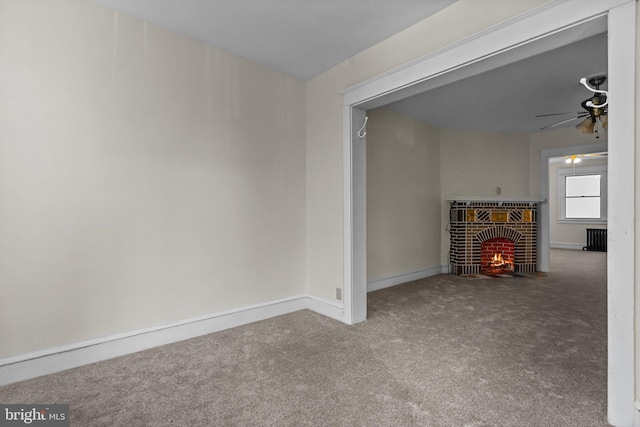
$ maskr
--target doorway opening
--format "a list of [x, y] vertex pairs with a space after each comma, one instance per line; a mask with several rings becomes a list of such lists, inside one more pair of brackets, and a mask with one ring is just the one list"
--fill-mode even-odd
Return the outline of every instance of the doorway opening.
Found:
[[[539, 10], [459, 44], [353, 88], [344, 93], [345, 115], [345, 164], [344, 280], [345, 320], [350, 324], [366, 319], [366, 200], [361, 200], [366, 191], [365, 148], [354, 137], [368, 110], [429, 90], [508, 62], [559, 46], [595, 19], [605, 16], [608, 21], [609, 71], [609, 91], [617, 103], [616, 120], [609, 123], [609, 138], [616, 141], [615, 148], [609, 149], [609, 166], [617, 171], [609, 177], [609, 205], [615, 208], [616, 221], [611, 221], [608, 258], [609, 330], [608, 338], [609, 366], [616, 368], [609, 371], [608, 412], [611, 423], [630, 423], [633, 418], [634, 378], [633, 287], [620, 285], [634, 282], [634, 167], [635, 77], [631, 59], [635, 58], [635, 4], [631, 2], [602, 1], [587, 8], [578, 0], [571, 0]], [[543, 202], [539, 219], [541, 228], [538, 262], [539, 271], [549, 271], [548, 207]], [[541, 171], [541, 188], [546, 170], [543, 153], [540, 159], [530, 158], [530, 169]]]

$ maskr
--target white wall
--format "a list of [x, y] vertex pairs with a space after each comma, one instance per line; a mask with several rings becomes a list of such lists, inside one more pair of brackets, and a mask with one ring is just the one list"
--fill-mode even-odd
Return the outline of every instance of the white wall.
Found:
[[[445, 198], [452, 195], [496, 197], [499, 186], [503, 198], [529, 196], [530, 182], [530, 155], [540, 157], [539, 148], [585, 143], [585, 136], [571, 128], [530, 134], [466, 131], [435, 128], [384, 108], [368, 111], [369, 120], [367, 128], [367, 276], [369, 280], [405, 273], [448, 263], [449, 235], [446, 229], [448, 221], [448, 203]], [[607, 228], [601, 224], [559, 224], [557, 220], [557, 169], [567, 166], [563, 163], [552, 163], [550, 169], [550, 192], [548, 196], [550, 209], [552, 244], [583, 248], [586, 244], [585, 228]], [[606, 164], [606, 159], [586, 159], [578, 167]], [[436, 252], [433, 239], [437, 232], [441, 234], [440, 246]], [[588, 141], [595, 142], [594, 135], [588, 135]], [[531, 145], [537, 149], [530, 153]]]
[[[560, 162], [550, 162], [549, 167], [549, 194], [550, 228], [551, 246], [580, 249], [586, 245], [586, 228], [607, 228], [606, 224], [598, 223], [558, 223], [558, 217], [559, 202], [558, 171], [561, 169], [574, 168], [561, 160]], [[580, 169], [587, 167], [607, 165], [606, 158], [583, 158], [581, 162], [575, 165], [576, 172], [580, 174]]]
[[443, 195], [468, 195], [497, 196], [496, 188], [501, 187], [501, 196], [505, 197], [514, 196], [528, 196], [529, 185], [528, 154], [528, 135], [515, 133], [462, 131], [442, 129], [441, 133], [442, 173], [442, 185]]
[[173, 322], [184, 319], [304, 293], [306, 253], [305, 229], [306, 95], [304, 82], [83, 0], [0, 0], [0, 237], [0, 357]]
[[512, 133], [465, 131], [435, 128], [384, 108], [367, 112], [369, 119], [367, 130], [367, 276], [369, 280], [448, 264], [449, 234], [446, 230], [449, 217], [447, 195], [479, 196], [496, 197], [496, 188], [501, 187], [501, 197], [528, 197], [529, 185], [529, 135]]
[[[367, 130], [367, 275], [369, 280], [405, 273], [448, 263], [449, 235], [446, 231], [448, 219], [448, 204], [445, 197], [453, 195], [495, 197], [499, 186], [503, 198], [529, 196], [530, 186], [529, 155], [540, 157], [539, 146], [546, 147], [585, 143], [585, 136], [571, 128], [530, 134], [466, 131], [435, 128], [384, 108], [367, 112], [369, 119]], [[550, 209], [552, 244], [581, 248], [586, 245], [585, 228], [607, 228], [601, 224], [559, 224], [557, 220], [557, 170], [567, 166], [563, 163], [552, 163], [550, 169], [550, 193], [548, 197]], [[576, 167], [606, 164], [606, 159], [586, 159]], [[435, 249], [433, 237], [441, 233], [441, 246]], [[588, 135], [588, 142], [595, 142], [595, 136]], [[537, 150], [530, 152], [530, 141]]]
[[367, 158], [367, 276], [369, 280], [440, 266], [440, 163], [439, 130], [423, 123], [385, 108], [368, 111], [366, 148]]
[[450, 235], [446, 230], [449, 218], [449, 207], [446, 197], [455, 195], [496, 197], [498, 186], [500, 190], [500, 197], [519, 197], [528, 196], [529, 182], [529, 137], [525, 134], [493, 132], [476, 132], [442, 129], [441, 134], [441, 142], [442, 224], [441, 260], [444, 265], [448, 264], [448, 256]]

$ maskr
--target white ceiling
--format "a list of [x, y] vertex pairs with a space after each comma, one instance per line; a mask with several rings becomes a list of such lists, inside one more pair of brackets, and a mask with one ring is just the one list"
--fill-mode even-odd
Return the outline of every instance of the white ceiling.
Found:
[[[607, 73], [607, 35], [602, 33], [535, 56], [422, 93], [388, 105], [391, 109], [440, 128], [483, 131], [520, 132], [533, 133], [544, 127], [574, 117], [583, 109], [579, 104], [594, 94], [579, 83], [580, 78], [596, 74]], [[538, 114], [569, 113], [552, 117], [535, 118]], [[606, 26], [596, 24], [591, 31], [606, 31]], [[552, 129], [577, 125], [579, 121], [575, 120]], [[600, 88], [606, 90], [607, 82]]]
[[304, 79], [308, 79], [453, 4], [456, 0], [218, 0], [93, 0], [99, 3], [130, 14], [143, 20], [208, 43], [256, 62]]
[[[211, 44], [256, 62], [301, 78], [307, 79], [443, 9], [458, 0], [167, 0], [92, 0], [171, 30]], [[579, 113], [580, 103], [592, 94], [578, 83], [581, 77], [607, 71], [606, 19], [598, 19], [578, 28], [577, 42], [480, 74], [429, 91], [388, 105], [391, 109], [441, 128], [511, 132], [535, 132], [545, 126], [570, 118], [572, 114], [537, 119], [536, 115], [560, 112]], [[577, 120], [558, 127], [574, 126]]]

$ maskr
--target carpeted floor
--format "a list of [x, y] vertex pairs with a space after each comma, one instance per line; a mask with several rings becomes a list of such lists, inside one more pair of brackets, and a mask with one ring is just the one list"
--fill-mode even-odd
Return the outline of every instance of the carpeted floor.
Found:
[[369, 320], [352, 327], [304, 310], [300, 312], [11, 385], [0, 388], [0, 403], [70, 403], [71, 426], [428, 426], [577, 426], [606, 426], [607, 359], [606, 336], [606, 253], [552, 250], [552, 271], [548, 275], [511, 278], [469, 278], [441, 275], [368, 294]]

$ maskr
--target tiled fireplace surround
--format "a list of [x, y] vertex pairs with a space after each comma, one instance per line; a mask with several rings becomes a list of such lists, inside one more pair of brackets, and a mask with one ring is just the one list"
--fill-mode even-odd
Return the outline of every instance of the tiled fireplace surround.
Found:
[[513, 255], [508, 249], [505, 254], [513, 263], [513, 273], [535, 273], [537, 261], [537, 221], [538, 201], [494, 201], [472, 200], [449, 200], [450, 206], [450, 259], [451, 273], [458, 275], [475, 274], [480, 274], [484, 272], [483, 265], [482, 248], [485, 242], [485, 249], [489, 243], [498, 243], [509, 246], [508, 242], [513, 242]]

